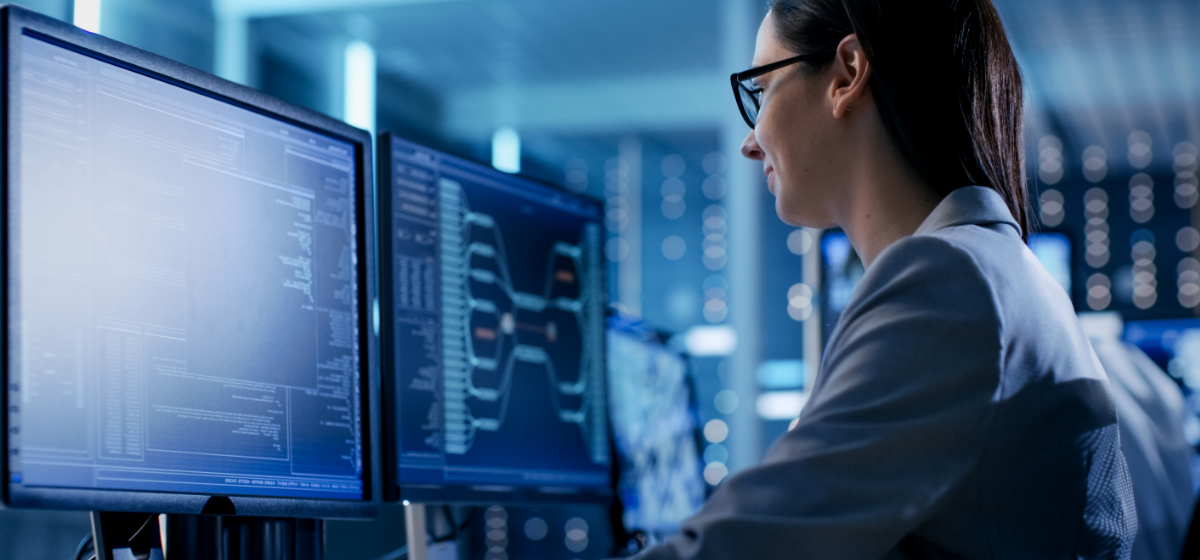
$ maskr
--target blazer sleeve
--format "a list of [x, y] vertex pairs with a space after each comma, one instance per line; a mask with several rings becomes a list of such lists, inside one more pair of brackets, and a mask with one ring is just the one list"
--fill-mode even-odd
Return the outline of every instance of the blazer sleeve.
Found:
[[772, 445], [762, 465], [729, 477], [696, 515], [684, 523], [681, 533], [661, 546], [647, 550], [640, 560], [758, 558], [788, 558], [852, 560], [881, 558], [966, 485], [964, 481], [979, 459], [987, 437], [991, 399], [997, 390], [1002, 363], [999, 317], [992, 289], [968, 253], [935, 236], [906, 237], [883, 252], [864, 277], [831, 340], [815, 389], [796, 427]]

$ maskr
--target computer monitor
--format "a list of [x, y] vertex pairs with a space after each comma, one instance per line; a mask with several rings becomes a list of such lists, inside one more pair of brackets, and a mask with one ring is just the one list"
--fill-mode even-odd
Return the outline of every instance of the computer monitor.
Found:
[[818, 302], [819, 307], [822, 349], [834, 330], [842, 312], [848, 304], [851, 296], [865, 272], [865, 268], [862, 261], [851, 244], [846, 234], [840, 228], [823, 231], [819, 244], [821, 269]]
[[622, 523], [626, 532], [642, 531], [652, 543], [677, 533], [683, 521], [698, 511], [707, 496], [698, 437], [698, 412], [691, 386], [687, 361], [681, 354], [668, 348], [656, 334], [635, 323], [615, 318], [610, 323], [608, 339], [610, 405], [615, 445], [618, 455], [617, 495], [621, 506]]
[[1138, 321], [1125, 323], [1123, 338], [1140, 349], [1165, 371], [1181, 382], [1191, 391], [1200, 391], [1200, 319], [1194, 318]]
[[605, 302], [602, 207], [599, 202], [444, 154], [383, 132], [379, 141], [382, 305], [383, 310], [385, 427], [388, 431], [387, 485], [389, 497], [419, 502], [459, 502], [492, 503], [611, 500], [611, 457], [604, 372], [604, 322]]
[[1072, 290], [1072, 245], [1070, 237], [1065, 232], [1055, 232], [1047, 231], [1029, 235], [1029, 248], [1043, 265], [1059, 285], [1070, 295]]
[[378, 497], [376, 407], [372, 405], [375, 353], [369, 309], [374, 296], [370, 136], [366, 132], [193, 69], [17, 7], [3, 8], [5, 73], [4, 264], [4, 503], [18, 507], [183, 513], [212, 512], [262, 516], [359, 517], [372, 515]]
[[[865, 272], [865, 268], [844, 231], [837, 229], [823, 231], [820, 242], [821, 282], [819, 293], [819, 307], [821, 322], [822, 345], [827, 342], [850, 298]], [[1046, 268], [1054, 279], [1070, 296], [1072, 291], [1072, 250], [1071, 237], [1066, 233], [1055, 230], [1030, 234], [1028, 245], [1035, 256]]]

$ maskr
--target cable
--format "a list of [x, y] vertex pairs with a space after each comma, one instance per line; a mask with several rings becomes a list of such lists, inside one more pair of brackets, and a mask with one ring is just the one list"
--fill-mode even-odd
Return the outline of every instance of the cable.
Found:
[[450, 527], [449, 532], [443, 535], [438, 535], [433, 532], [433, 524], [427, 524], [427, 532], [432, 543], [438, 543], [450, 541], [456, 539], [458, 535], [458, 529], [454, 522], [449, 506], [443, 506], [443, 512]]
[[151, 521], [157, 518], [157, 514], [150, 514], [146, 521], [128, 538], [128, 542], [133, 542], [136, 537], [149, 525]]
[[[467, 515], [463, 521], [458, 527], [458, 532], [465, 531], [469, 527], [472, 522], [480, 509], [477, 507], [471, 507], [469, 510]], [[450, 518], [451, 523], [453, 524], [453, 520], [454, 519]]]
[[466, 530], [476, 515], [478, 508], [472, 506], [461, 524], [457, 524], [454, 519], [452, 511], [449, 506], [443, 506], [443, 512], [450, 527], [449, 533], [442, 535], [434, 535], [430, 527], [429, 535], [433, 543], [439, 543], [457, 539], [460, 533]]
[[[95, 549], [92, 533], [89, 532], [80, 542], [72, 556], [72, 560], [95, 560], [98, 555]], [[157, 519], [157, 514], [150, 514], [146, 521], [127, 539], [132, 542], [153, 520]]]
[[399, 560], [408, 557], [408, 545], [406, 544], [393, 551], [377, 557], [372, 560]]
[[90, 560], [95, 558], [93, 538], [92, 534], [89, 532], [79, 543], [72, 557], [72, 560]]

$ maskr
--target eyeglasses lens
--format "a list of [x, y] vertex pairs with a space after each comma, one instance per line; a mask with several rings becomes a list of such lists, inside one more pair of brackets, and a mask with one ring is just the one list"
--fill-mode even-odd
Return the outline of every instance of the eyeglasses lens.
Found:
[[745, 113], [746, 118], [752, 123], [756, 123], [759, 109], [757, 98], [747, 88], [745, 84], [739, 84], [738, 91], [742, 107]]

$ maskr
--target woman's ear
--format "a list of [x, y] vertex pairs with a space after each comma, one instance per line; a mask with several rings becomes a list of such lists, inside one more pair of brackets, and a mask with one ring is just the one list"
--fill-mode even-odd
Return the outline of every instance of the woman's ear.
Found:
[[844, 37], [837, 48], [834, 59], [831, 64], [833, 75], [828, 98], [832, 105], [834, 118], [841, 118], [870, 99], [871, 94], [869, 84], [871, 66], [855, 33]]

